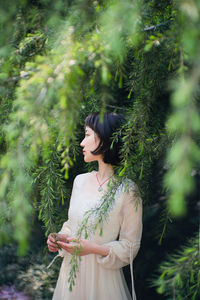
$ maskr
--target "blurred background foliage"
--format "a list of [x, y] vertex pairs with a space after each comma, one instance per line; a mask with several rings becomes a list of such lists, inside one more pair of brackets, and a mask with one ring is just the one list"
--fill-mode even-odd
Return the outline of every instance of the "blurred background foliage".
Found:
[[[126, 122], [122, 128], [124, 143], [121, 153], [123, 160], [117, 172], [134, 180], [140, 187], [144, 203], [144, 229], [142, 245], [135, 264], [135, 283], [138, 299], [197, 299], [199, 290], [198, 230], [200, 157], [200, 116], [199, 112], [200, 52], [200, 2], [196, 0], [147, 1], [143, 0], [115, 0], [111, 1], [71, 0], [12, 0], [0, 2], [0, 209], [1, 276], [1, 284], [14, 284], [27, 292], [26, 286], [29, 286], [29, 294], [36, 299], [50, 299], [59, 267], [57, 263], [51, 273], [47, 277], [40, 265], [47, 264], [52, 256], [44, 252], [45, 240], [49, 232], [58, 230], [66, 219], [73, 179], [77, 174], [88, 171], [96, 165], [84, 165], [79, 144], [83, 136], [84, 118], [92, 111], [111, 111], [122, 112], [126, 118]], [[129, 283], [129, 270], [125, 267], [125, 274]], [[22, 259], [16, 252], [20, 255], [27, 255]]]

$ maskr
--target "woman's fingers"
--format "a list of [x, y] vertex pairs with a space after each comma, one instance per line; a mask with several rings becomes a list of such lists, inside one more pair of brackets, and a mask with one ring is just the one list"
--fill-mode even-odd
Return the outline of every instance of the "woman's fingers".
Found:
[[59, 241], [57, 241], [57, 244], [63, 248], [66, 249], [70, 249], [74, 248], [74, 245], [67, 243]]
[[48, 237], [47, 242], [48, 248], [50, 252], [57, 252], [58, 250], [58, 248], [56, 244], [55, 245], [55, 240], [52, 236], [52, 235], [51, 233]]
[[59, 250], [57, 248], [48, 246], [49, 251], [52, 252], [57, 252]]
[[64, 234], [57, 234], [57, 240], [60, 241], [67, 243], [68, 241], [68, 235]]
[[76, 238], [72, 237], [68, 237], [67, 240], [69, 242], [74, 242], [78, 243], [80, 240]]
[[57, 248], [57, 247], [54, 242], [52, 242], [49, 240], [47, 240], [47, 244], [51, 247]]
[[67, 251], [71, 253], [73, 253], [74, 249], [74, 248], [78, 246], [78, 249], [80, 245], [78, 243], [74, 242], [65, 243], [65, 242], [58, 241], [57, 244], [61, 247]]
[[53, 237], [51, 233], [48, 237], [48, 240], [54, 243], [55, 243], [55, 239]]
[[52, 246], [56, 247], [55, 242], [55, 240], [53, 239], [48, 238], [47, 243], [49, 246], [54, 247]]
[[53, 252], [57, 252], [58, 251], [58, 247], [53, 243], [49, 242], [47, 242], [49, 251]]
[[52, 236], [51, 233], [48, 237], [47, 242], [48, 248], [50, 252], [57, 252], [58, 250], [58, 248], [56, 244], [55, 245], [55, 240]]

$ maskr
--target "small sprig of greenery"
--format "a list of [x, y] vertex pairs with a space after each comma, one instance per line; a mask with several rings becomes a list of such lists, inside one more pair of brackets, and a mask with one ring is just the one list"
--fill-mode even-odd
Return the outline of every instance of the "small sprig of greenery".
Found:
[[[108, 182], [108, 192], [104, 193], [99, 202], [92, 208], [85, 212], [84, 217], [77, 231], [76, 237], [76, 241], [83, 237], [86, 239], [90, 236], [95, 233], [99, 226], [99, 235], [102, 236], [103, 234], [103, 222], [108, 218], [110, 210], [112, 209], [115, 201], [115, 195], [119, 187], [122, 182], [122, 178], [117, 177], [113, 180]], [[72, 291], [72, 288], [75, 284], [76, 275], [79, 269], [79, 263], [81, 260], [81, 243], [75, 247], [70, 261], [70, 268], [68, 280], [69, 286], [69, 290]]]
[[75, 246], [73, 251], [73, 255], [71, 256], [70, 263], [69, 263], [71, 267], [69, 273], [68, 281], [69, 285], [69, 290], [72, 291], [72, 288], [75, 284], [75, 278], [78, 276], [76, 275], [79, 268], [79, 263], [81, 260], [81, 252], [82, 248], [80, 242], [80, 240], [76, 240], [76, 242], [79, 244]]

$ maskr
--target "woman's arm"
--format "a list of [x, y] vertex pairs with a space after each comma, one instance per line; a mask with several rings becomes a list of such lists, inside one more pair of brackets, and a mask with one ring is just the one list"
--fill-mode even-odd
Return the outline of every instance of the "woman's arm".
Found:
[[76, 246], [77, 247], [80, 249], [80, 254], [81, 256], [91, 254], [96, 254], [102, 256], [106, 256], [109, 254], [110, 248], [106, 245], [100, 245], [96, 243], [89, 240], [84, 239], [80, 239], [79, 241], [75, 238], [71, 238], [71, 237], [67, 239], [67, 243], [59, 241], [57, 242], [59, 246], [60, 246], [69, 253], [72, 254]]
[[109, 254], [107, 256], [103, 256], [97, 255], [97, 262], [106, 268], [111, 269], [116, 269], [121, 268], [130, 263], [131, 263], [137, 254], [140, 247], [141, 238], [142, 234], [142, 201], [139, 194], [135, 192], [137, 188], [135, 184], [132, 189], [130, 189], [129, 193], [124, 193], [124, 200], [121, 211], [122, 219], [121, 227], [120, 229], [119, 240], [106, 243], [103, 245], [110, 248]]

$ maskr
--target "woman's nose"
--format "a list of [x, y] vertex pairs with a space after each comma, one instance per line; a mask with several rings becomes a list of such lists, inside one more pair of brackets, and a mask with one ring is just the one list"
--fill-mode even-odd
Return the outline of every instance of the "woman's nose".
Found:
[[84, 139], [83, 139], [80, 144], [81, 147], [84, 147], [84, 144], [83, 143]]

